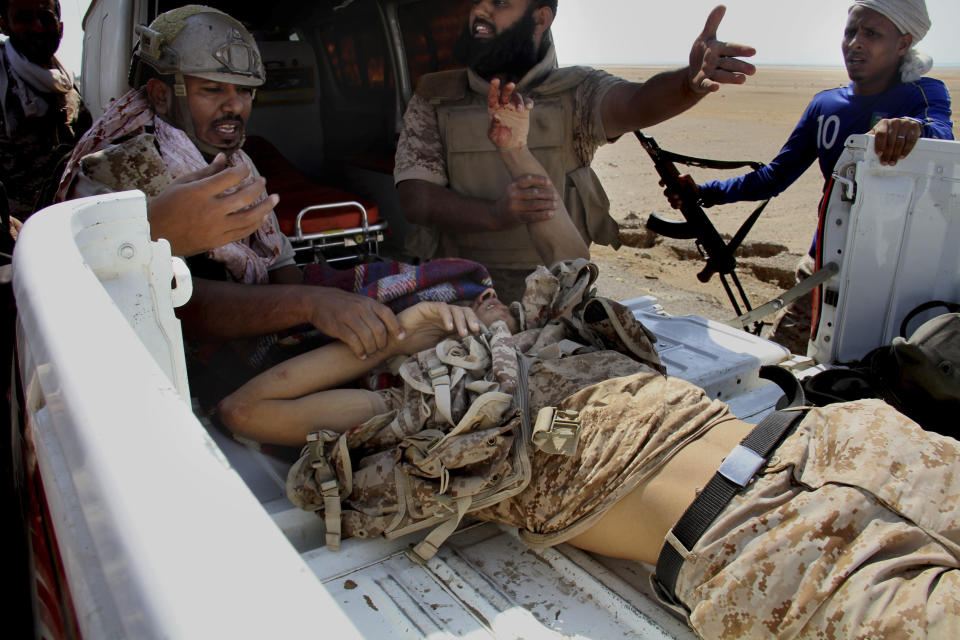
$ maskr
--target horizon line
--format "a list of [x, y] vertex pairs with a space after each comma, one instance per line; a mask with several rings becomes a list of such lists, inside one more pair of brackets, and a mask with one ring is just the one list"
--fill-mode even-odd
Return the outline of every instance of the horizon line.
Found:
[[[562, 61], [561, 67], [569, 66], [646, 67], [656, 67], [673, 66], [682, 67], [687, 65], [687, 61], [663, 61], [630, 63], [632, 62]], [[779, 62], [757, 62], [752, 64], [758, 67], [798, 67], [843, 69], [844, 65], [840, 63], [813, 63], [805, 62], [801, 63]], [[939, 63], [935, 62], [931, 72], [939, 68], [960, 68], [960, 61]]]

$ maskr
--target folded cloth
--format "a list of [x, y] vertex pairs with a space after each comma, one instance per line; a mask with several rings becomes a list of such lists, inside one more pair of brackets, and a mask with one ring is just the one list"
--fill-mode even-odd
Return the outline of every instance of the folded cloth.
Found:
[[479, 263], [462, 259], [438, 259], [419, 265], [412, 265], [395, 261], [385, 261], [358, 265], [349, 270], [339, 270], [323, 264], [312, 264], [304, 267], [304, 283], [333, 287], [367, 296], [390, 307], [395, 313], [422, 301], [452, 302], [458, 300], [473, 300], [493, 284], [486, 269]]

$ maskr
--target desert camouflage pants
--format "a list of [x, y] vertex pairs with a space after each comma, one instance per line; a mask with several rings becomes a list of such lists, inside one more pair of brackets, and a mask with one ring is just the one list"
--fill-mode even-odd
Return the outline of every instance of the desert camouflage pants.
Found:
[[531, 456], [531, 481], [519, 494], [471, 514], [482, 520], [489, 520], [519, 528], [521, 538], [532, 547], [552, 546], [567, 541], [592, 527], [620, 500], [652, 477], [674, 452], [701, 436], [719, 421], [730, 416], [727, 406], [706, 396], [702, 389], [678, 378], [669, 377], [648, 370], [632, 375], [616, 377], [585, 388], [571, 395], [558, 405], [560, 409], [578, 411], [582, 422], [576, 453], [570, 457], [534, 450]]
[[868, 400], [812, 410], [777, 450], [755, 480], [731, 502], [696, 545], [679, 574], [676, 593], [690, 610], [690, 625], [705, 638], [960, 638], [960, 467], [960, 442], [923, 430], [880, 401]]

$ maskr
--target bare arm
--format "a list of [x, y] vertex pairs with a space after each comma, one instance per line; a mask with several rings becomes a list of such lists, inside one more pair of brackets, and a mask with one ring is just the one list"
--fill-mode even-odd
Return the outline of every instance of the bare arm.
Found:
[[[489, 130], [487, 135], [497, 147], [512, 178], [537, 175], [546, 178], [546, 171], [526, 145], [530, 111], [534, 103], [524, 100], [514, 92], [515, 85], [509, 83], [501, 89], [499, 79], [494, 79], [491, 83], [488, 99]], [[526, 224], [531, 241], [545, 265], [549, 267], [561, 260], [590, 257], [588, 248], [569, 216], [562, 200], [548, 179], [547, 188], [557, 203], [555, 215], [548, 219]]]
[[748, 75], [755, 73], [755, 67], [737, 58], [755, 55], [752, 47], [719, 41], [716, 36], [719, 25], [725, 13], [725, 8], [721, 4], [711, 12], [702, 31], [691, 48], [688, 67], [659, 74], [644, 83], [626, 83], [615, 86], [605, 96], [602, 107], [604, 127], [607, 137], [612, 139], [624, 133], [650, 126], [668, 119], [688, 109], [709, 93], [717, 91], [723, 83], [742, 84]]
[[188, 303], [178, 310], [178, 317], [182, 320], [185, 335], [193, 339], [226, 340], [264, 335], [302, 324], [311, 324], [327, 335], [342, 341], [359, 357], [373, 354], [386, 346], [390, 338], [402, 337], [398, 321], [389, 308], [367, 297], [328, 287], [288, 284], [253, 285], [195, 279], [193, 295]]
[[386, 407], [378, 393], [363, 390], [338, 388], [397, 355], [414, 353], [437, 344], [446, 335], [464, 336], [479, 331], [481, 325], [471, 309], [434, 302], [423, 302], [405, 310], [397, 316], [406, 336], [402, 339], [391, 338], [387, 346], [369, 358], [361, 360], [343, 343], [336, 342], [289, 360], [255, 377], [221, 402], [218, 408], [221, 419], [232, 431], [259, 441], [293, 445], [303, 444], [306, 434], [319, 429], [343, 431], [385, 411]]

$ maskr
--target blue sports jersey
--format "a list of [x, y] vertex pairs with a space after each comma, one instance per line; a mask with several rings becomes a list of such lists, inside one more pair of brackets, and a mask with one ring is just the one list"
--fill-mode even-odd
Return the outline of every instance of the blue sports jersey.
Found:
[[953, 140], [949, 92], [941, 81], [930, 78], [922, 78], [916, 82], [899, 84], [883, 93], [869, 96], [854, 96], [852, 85], [820, 92], [812, 100], [788, 140], [774, 160], [762, 169], [724, 181], [712, 181], [699, 186], [701, 201], [705, 206], [748, 200], [760, 200], [778, 195], [789, 186], [818, 158], [826, 185], [849, 135], [869, 132], [880, 119], [907, 116], [923, 121], [922, 137]]

